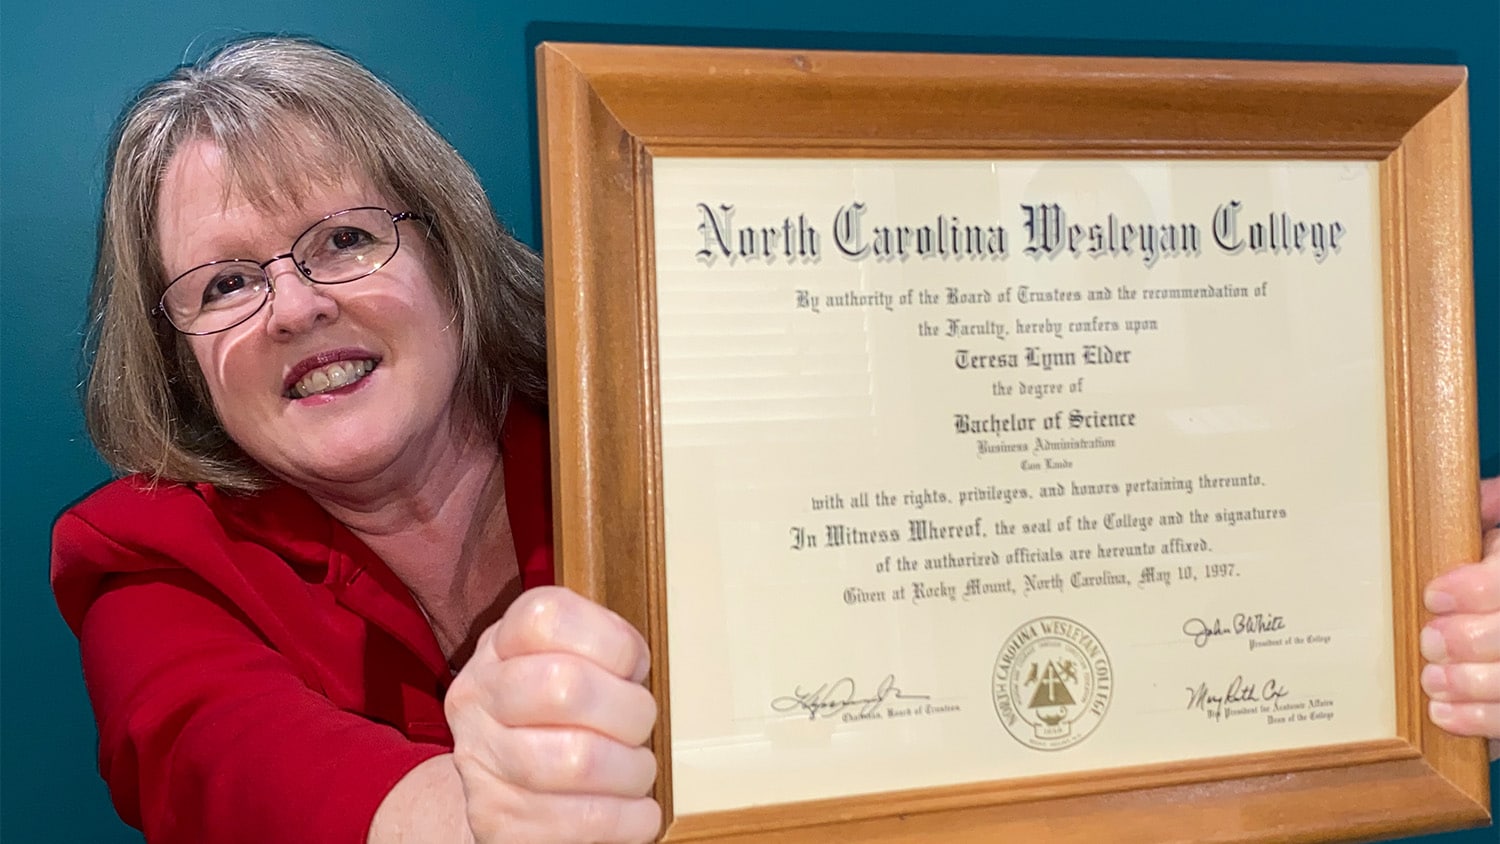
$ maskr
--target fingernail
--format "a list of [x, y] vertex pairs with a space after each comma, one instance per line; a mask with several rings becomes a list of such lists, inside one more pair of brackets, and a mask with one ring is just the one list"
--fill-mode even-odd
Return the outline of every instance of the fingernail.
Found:
[[1424, 601], [1428, 610], [1434, 613], [1448, 613], [1454, 611], [1457, 607], [1456, 599], [1450, 594], [1444, 591], [1436, 589], [1430, 589], [1425, 592]]
[[1447, 657], [1446, 643], [1442, 635], [1437, 631], [1429, 627], [1423, 629], [1420, 636], [1420, 649], [1423, 657], [1429, 661], [1435, 662], [1444, 661]]
[[1453, 706], [1447, 703], [1439, 702], [1432, 702], [1429, 706], [1429, 714], [1432, 721], [1440, 726], [1451, 721], [1454, 714]]
[[1448, 692], [1447, 673], [1441, 666], [1433, 665], [1426, 665], [1421, 673], [1420, 682], [1425, 692], [1434, 699], [1440, 698]]

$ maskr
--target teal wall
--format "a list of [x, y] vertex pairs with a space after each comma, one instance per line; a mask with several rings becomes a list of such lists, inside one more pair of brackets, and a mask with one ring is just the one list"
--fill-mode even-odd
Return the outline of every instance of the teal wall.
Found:
[[[310, 35], [352, 52], [410, 96], [476, 167], [500, 215], [530, 244], [540, 242], [530, 47], [542, 39], [983, 52], [1057, 53], [1455, 63], [1470, 66], [1482, 454], [1489, 474], [1500, 472], [1500, 192], [1497, 188], [1500, 14], [1495, 0], [1327, 0], [1305, 3], [1108, 0], [885, 3], [878, 0], [766, 0], [718, 3], [475, 0], [378, 2], [367, 0], [190, 0], [115, 2], [68, 0], [0, 0], [0, 321], [0, 444], [0, 640], [3, 644], [0, 837], [6, 842], [124, 842], [141, 840], [116, 820], [94, 768], [94, 730], [78, 670], [75, 644], [57, 615], [45, 582], [49, 524], [60, 510], [108, 476], [86, 441], [75, 397], [79, 343], [107, 134], [120, 106], [134, 90], [206, 44], [240, 34], [275, 31]], [[1496, 844], [1493, 828], [1424, 839], [1445, 844]]]

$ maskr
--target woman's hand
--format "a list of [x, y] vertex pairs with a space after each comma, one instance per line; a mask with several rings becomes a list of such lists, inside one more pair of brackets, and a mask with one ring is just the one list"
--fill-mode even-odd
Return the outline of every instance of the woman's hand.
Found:
[[[1428, 661], [1420, 680], [1431, 700], [1429, 712], [1432, 721], [1441, 728], [1460, 735], [1500, 738], [1500, 527], [1500, 478], [1492, 478], [1481, 483], [1482, 518], [1484, 527], [1483, 559], [1433, 579], [1424, 594], [1428, 608], [1438, 616], [1421, 633], [1421, 651]], [[1492, 743], [1492, 757], [1497, 745]]]
[[659, 805], [648, 796], [656, 774], [655, 756], [644, 745], [655, 723], [656, 704], [641, 682], [649, 670], [649, 652], [644, 638], [619, 616], [565, 589], [550, 587], [525, 591], [498, 622], [481, 636], [474, 656], [453, 681], [446, 699], [446, 714], [455, 739], [454, 763], [462, 780], [469, 821], [476, 842], [652, 842], [662, 821]]

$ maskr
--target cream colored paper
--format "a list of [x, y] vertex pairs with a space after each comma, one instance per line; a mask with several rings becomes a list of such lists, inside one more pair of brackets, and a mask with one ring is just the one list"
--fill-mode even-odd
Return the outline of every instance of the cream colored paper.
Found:
[[1377, 199], [1374, 165], [1358, 162], [749, 160], [657, 158], [653, 166], [675, 811], [680, 815], [746, 806], [1356, 741], [1395, 735]]

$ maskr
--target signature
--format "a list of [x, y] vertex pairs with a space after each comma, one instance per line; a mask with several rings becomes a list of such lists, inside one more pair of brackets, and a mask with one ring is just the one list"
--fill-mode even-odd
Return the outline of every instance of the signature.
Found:
[[1235, 704], [1273, 702], [1290, 695], [1289, 691], [1275, 678], [1269, 679], [1259, 686], [1253, 681], [1248, 681], [1241, 675], [1236, 675], [1220, 692], [1212, 692], [1207, 682], [1201, 682], [1195, 687], [1187, 687], [1188, 698], [1187, 709], [1203, 711], [1212, 719], [1219, 720], [1223, 717], [1225, 706]]
[[1182, 623], [1182, 633], [1193, 640], [1195, 647], [1203, 648], [1212, 638], [1233, 634], [1265, 634], [1277, 632], [1285, 629], [1286, 623], [1283, 617], [1275, 614], [1257, 613], [1238, 613], [1233, 618], [1230, 625], [1226, 627], [1218, 617], [1209, 622], [1196, 616]]
[[771, 707], [775, 712], [805, 711], [810, 719], [830, 718], [853, 708], [859, 716], [869, 716], [875, 714], [881, 705], [889, 700], [929, 700], [929, 695], [905, 693], [897, 686], [893, 675], [887, 675], [877, 687], [873, 695], [859, 697], [853, 678], [844, 677], [830, 683], [825, 683], [811, 690], [805, 690], [799, 686], [792, 695], [778, 697], [771, 701]]

